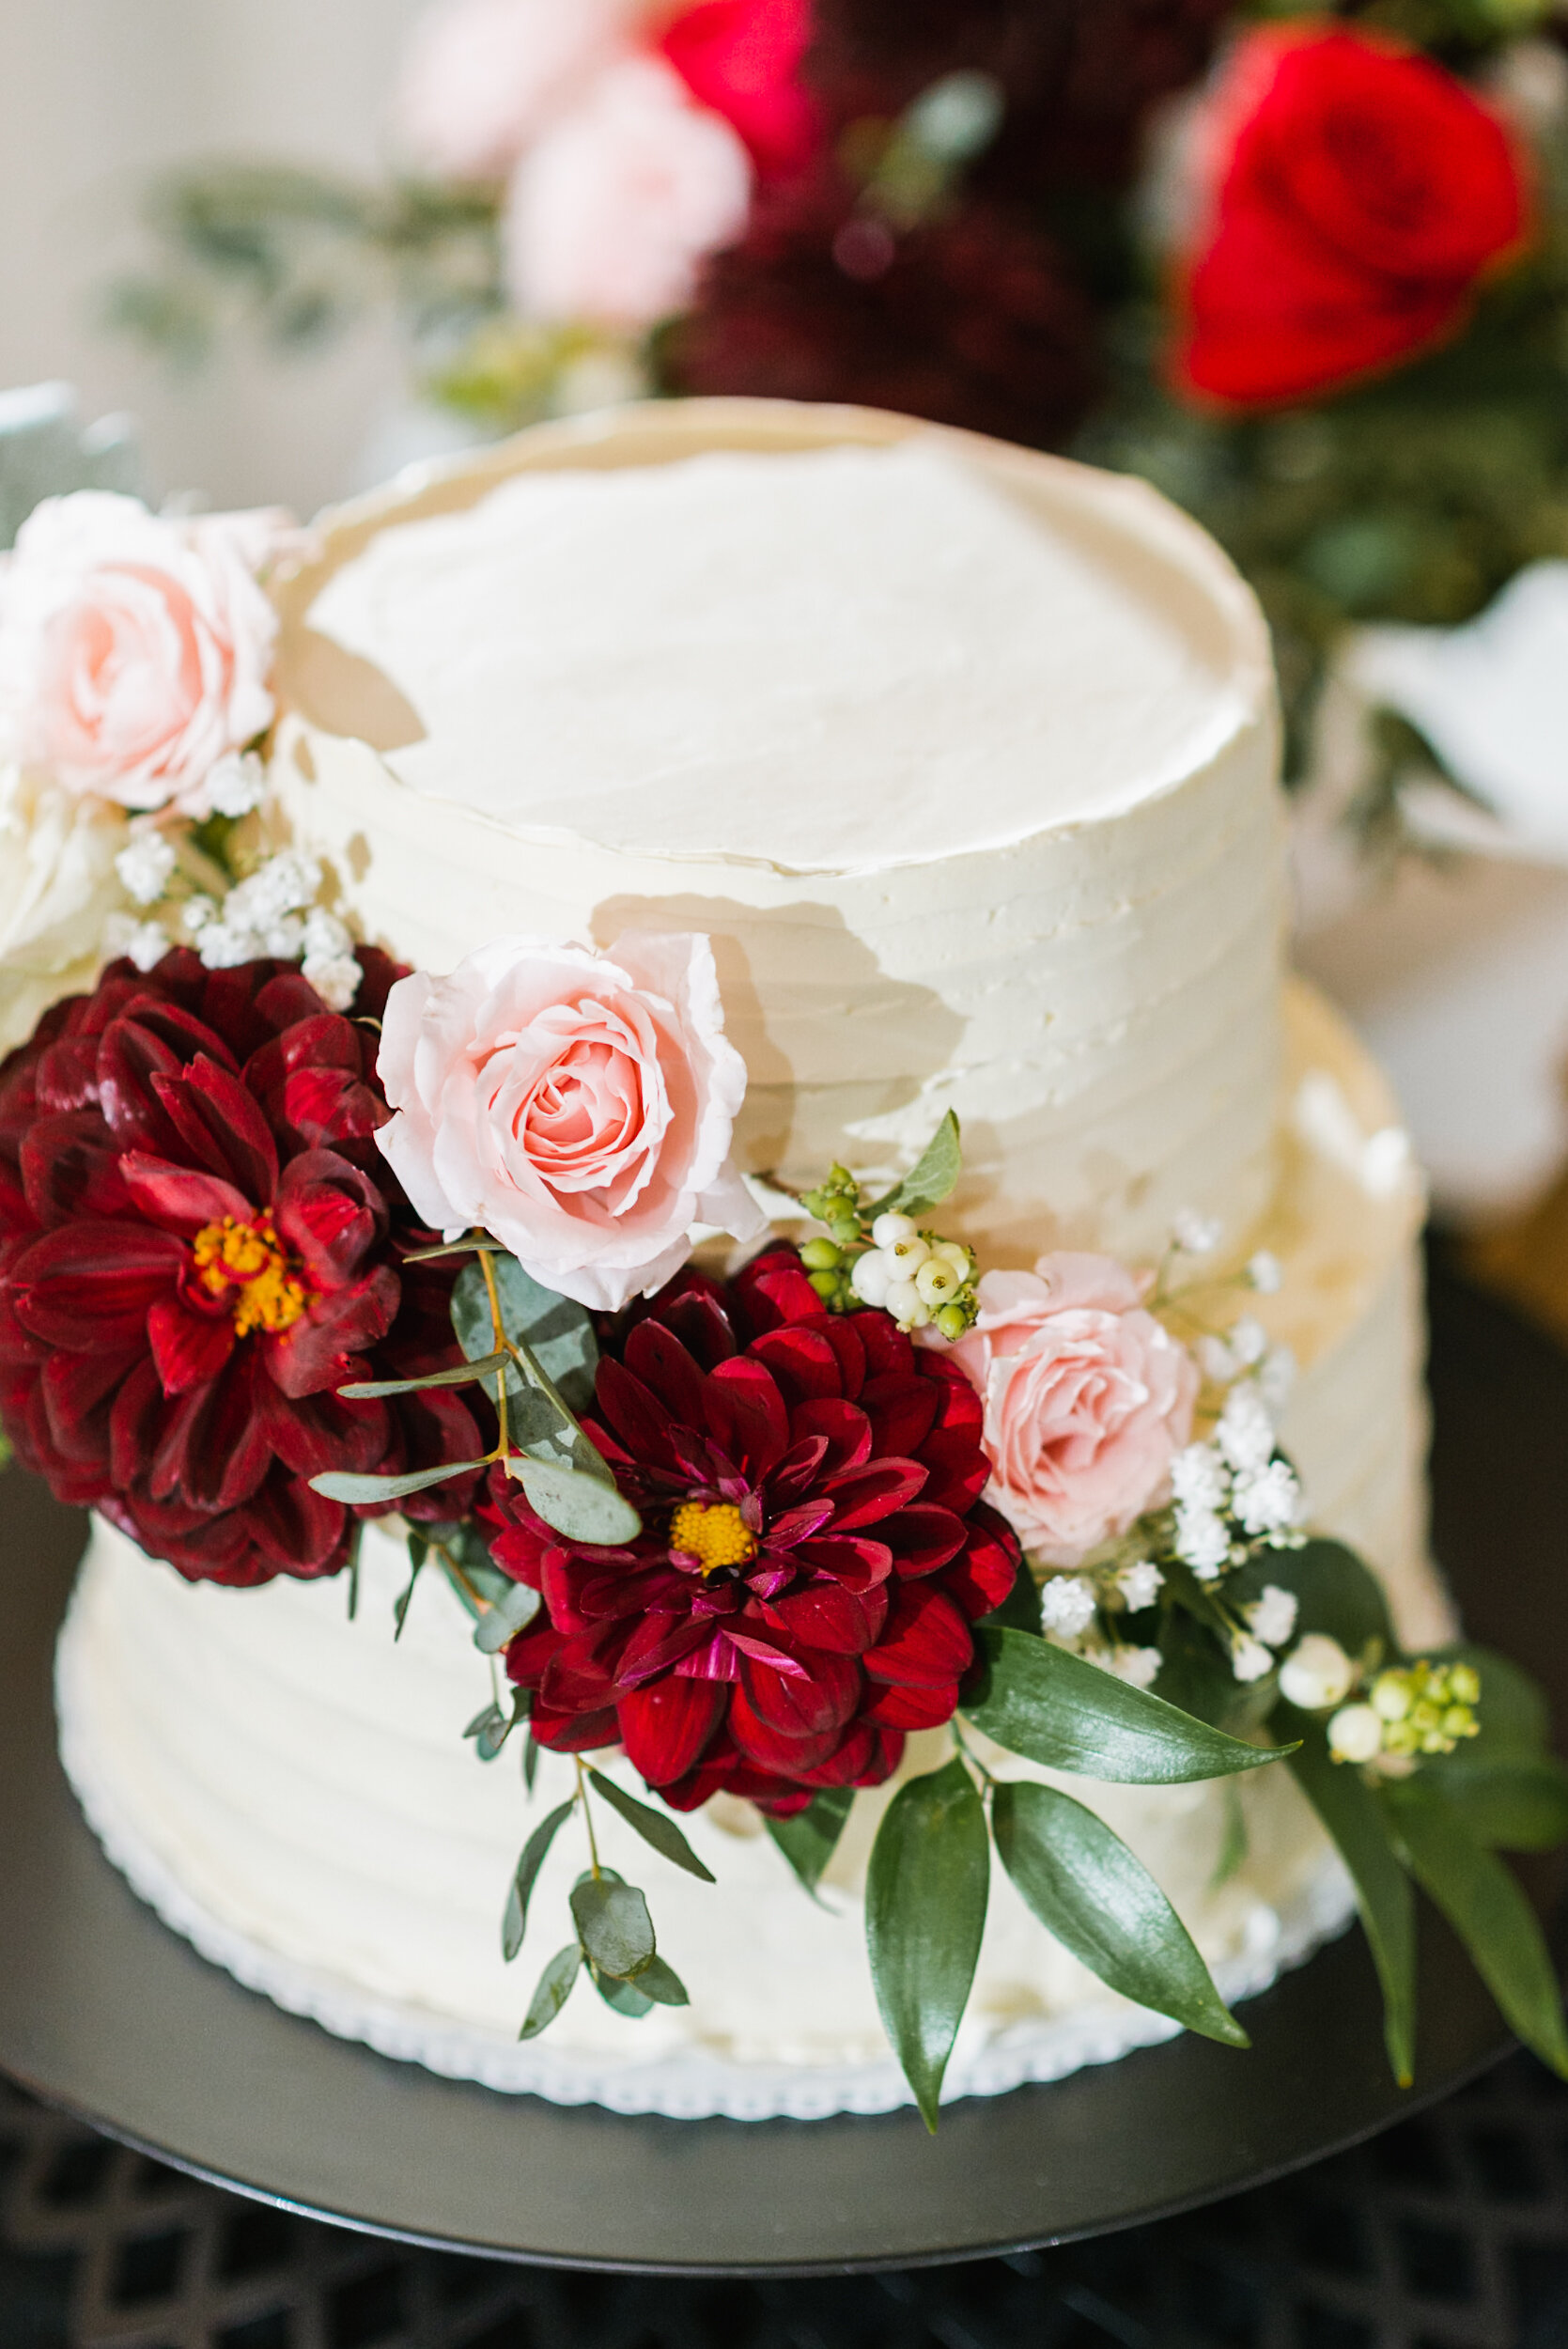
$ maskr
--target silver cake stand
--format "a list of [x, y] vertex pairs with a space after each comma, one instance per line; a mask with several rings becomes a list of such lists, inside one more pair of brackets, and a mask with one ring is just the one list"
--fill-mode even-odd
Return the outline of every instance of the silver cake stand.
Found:
[[[816, 2273], [965, 2259], [1126, 2226], [1254, 2185], [1372, 2133], [1493, 2061], [1510, 2043], [1491, 2002], [1438, 1919], [1422, 1910], [1419, 2083], [1402, 2095], [1387, 2075], [1373, 1968], [1357, 1931], [1245, 2006], [1250, 2055], [1187, 2036], [1054, 2083], [949, 2107], [934, 2140], [911, 2112], [802, 2123], [672, 2122], [502, 2096], [390, 2061], [285, 2014], [198, 1958], [132, 1897], [83, 1823], [55, 1761], [50, 1684], [53, 1643], [83, 1539], [83, 1521], [14, 1470], [0, 1484], [0, 2068], [37, 2094], [150, 2154], [240, 2192], [398, 2239], [521, 2260], [657, 2273]], [[1568, 1501], [1568, 1361], [1438, 1269], [1434, 1295], [1438, 1541], [1474, 1636], [1516, 1652], [1568, 1703], [1568, 1607], [1560, 1564]], [[1560, 1877], [1545, 1865], [1531, 1888], [1549, 1907]]]

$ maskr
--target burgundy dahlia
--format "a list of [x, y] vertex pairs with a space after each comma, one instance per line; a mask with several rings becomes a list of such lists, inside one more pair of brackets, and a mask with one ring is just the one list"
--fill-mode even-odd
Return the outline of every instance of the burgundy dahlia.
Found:
[[[267, 960], [208, 972], [193, 953], [173, 951], [148, 975], [115, 962], [91, 994], [58, 1003], [0, 1070], [0, 1415], [21, 1458], [68, 1501], [93, 1506], [190, 1579], [240, 1583], [334, 1572], [347, 1561], [353, 1512], [313, 1492], [307, 1479], [327, 1468], [382, 1473], [473, 1456], [486, 1447], [464, 1400], [441, 1390], [392, 1402], [344, 1402], [334, 1390], [353, 1378], [412, 1376], [456, 1357], [444, 1307], [450, 1268], [401, 1268], [400, 1249], [422, 1235], [372, 1136], [388, 1112], [373, 1073], [373, 1031], [329, 1011], [293, 966]], [[383, 956], [363, 951], [361, 1010], [374, 1015], [398, 972]], [[430, 1496], [444, 1517], [463, 1506], [469, 1493], [449, 1483]]]
[[879, 1783], [898, 1766], [905, 1734], [950, 1719], [975, 1656], [972, 1624], [1011, 1591], [1019, 1555], [1012, 1532], [979, 1498], [989, 1474], [974, 1389], [937, 1353], [916, 1348], [884, 1314], [826, 1315], [791, 1250], [772, 1250], [725, 1290], [695, 1273], [681, 1276], [629, 1323], [600, 1362], [590, 1429], [644, 1518], [644, 1533], [625, 1550], [567, 1544], [534, 1515], [515, 1483], [494, 1476], [495, 1562], [543, 1595], [543, 1610], [507, 1651], [511, 1677], [534, 1691], [533, 1734], [544, 1746], [573, 1751], [621, 1742], [643, 1777], [675, 1808], [691, 1809], [723, 1789], [781, 1813], [800, 1809], [822, 1788]]

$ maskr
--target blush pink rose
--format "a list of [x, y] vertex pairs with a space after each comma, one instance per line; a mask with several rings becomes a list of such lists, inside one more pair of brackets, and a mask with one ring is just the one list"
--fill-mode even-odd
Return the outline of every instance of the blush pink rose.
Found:
[[740, 237], [749, 215], [754, 172], [746, 147], [728, 120], [696, 103], [679, 75], [657, 56], [631, 56], [598, 76], [575, 110], [564, 116], [524, 154], [511, 184], [504, 225], [507, 278], [515, 303], [527, 317], [588, 320], [621, 329], [641, 330], [690, 305], [703, 259]]
[[395, 107], [396, 126], [414, 161], [436, 176], [468, 180], [504, 179], [526, 146], [585, 81], [623, 51], [629, 27], [641, 12], [636, 0], [440, 0], [415, 22], [404, 59]]
[[980, 1314], [972, 1330], [948, 1350], [982, 1395], [985, 1408], [983, 1441], [994, 1473], [987, 1497], [1012, 1523], [1027, 1550], [1043, 1563], [1070, 1567], [1166, 1497], [1171, 1461], [1189, 1438], [1200, 1377], [1188, 1354], [1141, 1304], [1145, 1285], [1112, 1259], [1088, 1253], [1058, 1252], [1042, 1256], [1034, 1272], [990, 1272], [978, 1284]]
[[173, 521], [151, 514], [135, 498], [85, 490], [42, 502], [23, 526], [12, 552], [0, 566], [0, 756], [46, 771], [65, 789], [142, 810], [171, 806], [196, 817], [209, 813], [206, 780], [218, 761], [268, 728], [274, 709], [268, 680], [278, 619], [256, 575], [283, 541], [287, 518], [264, 511]]
[[689, 1232], [699, 1222], [751, 1238], [766, 1222], [729, 1160], [732, 1128], [746, 1090], [745, 1064], [727, 1039], [711, 947], [706, 936], [627, 933], [609, 952], [513, 937], [481, 947], [445, 979], [416, 972], [394, 986], [385, 1008], [378, 1072], [396, 1114], [375, 1137], [421, 1217], [446, 1232], [483, 1227], [542, 1284], [594, 1309], [613, 1310], [660, 1286], [687, 1259]]

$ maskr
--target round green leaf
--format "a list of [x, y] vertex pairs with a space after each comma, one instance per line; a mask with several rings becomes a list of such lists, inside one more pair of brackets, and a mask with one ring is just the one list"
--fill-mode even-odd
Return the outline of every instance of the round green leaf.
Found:
[[643, 1528], [638, 1513], [615, 1489], [597, 1477], [525, 1456], [515, 1455], [507, 1462], [508, 1471], [521, 1483], [531, 1506], [544, 1521], [569, 1539], [595, 1546], [620, 1548], [635, 1540]]
[[637, 1889], [602, 1875], [578, 1882], [569, 1898], [583, 1952], [600, 1972], [617, 1979], [633, 1979], [645, 1969], [657, 1952], [654, 1931], [644, 1894]]

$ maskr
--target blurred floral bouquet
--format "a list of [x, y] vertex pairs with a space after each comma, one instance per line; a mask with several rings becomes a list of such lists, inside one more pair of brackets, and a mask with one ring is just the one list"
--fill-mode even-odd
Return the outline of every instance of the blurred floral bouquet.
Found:
[[[1076, 453], [1149, 476], [1217, 532], [1258, 588], [1274, 627], [1297, 770], [1329, 659], [1356, 622], [1464, 623], [1527, 566], [1568, 554], [1568, 59], [1550, 0], [1346, 0], [1338, 9], [1277, 0], [931, 0], [895, 12], [874, 0], [436, 0], [411, 37], [393, 107], [401, 167], [377, 187], [260, 165], [191, 170], [152, 192], [157, 265], [114, 292], [118, 320], [187, 358], [241, 315], [287, 346], [317, 342], [379, 299], [399, 307], [420, 391], [487, 432], [645, 389], [864, 401]], [[1362, 818], [1374, 831], [1394, 813], [1400, 778], [1443, 760], [1406, 720], [1375, 719]]]

